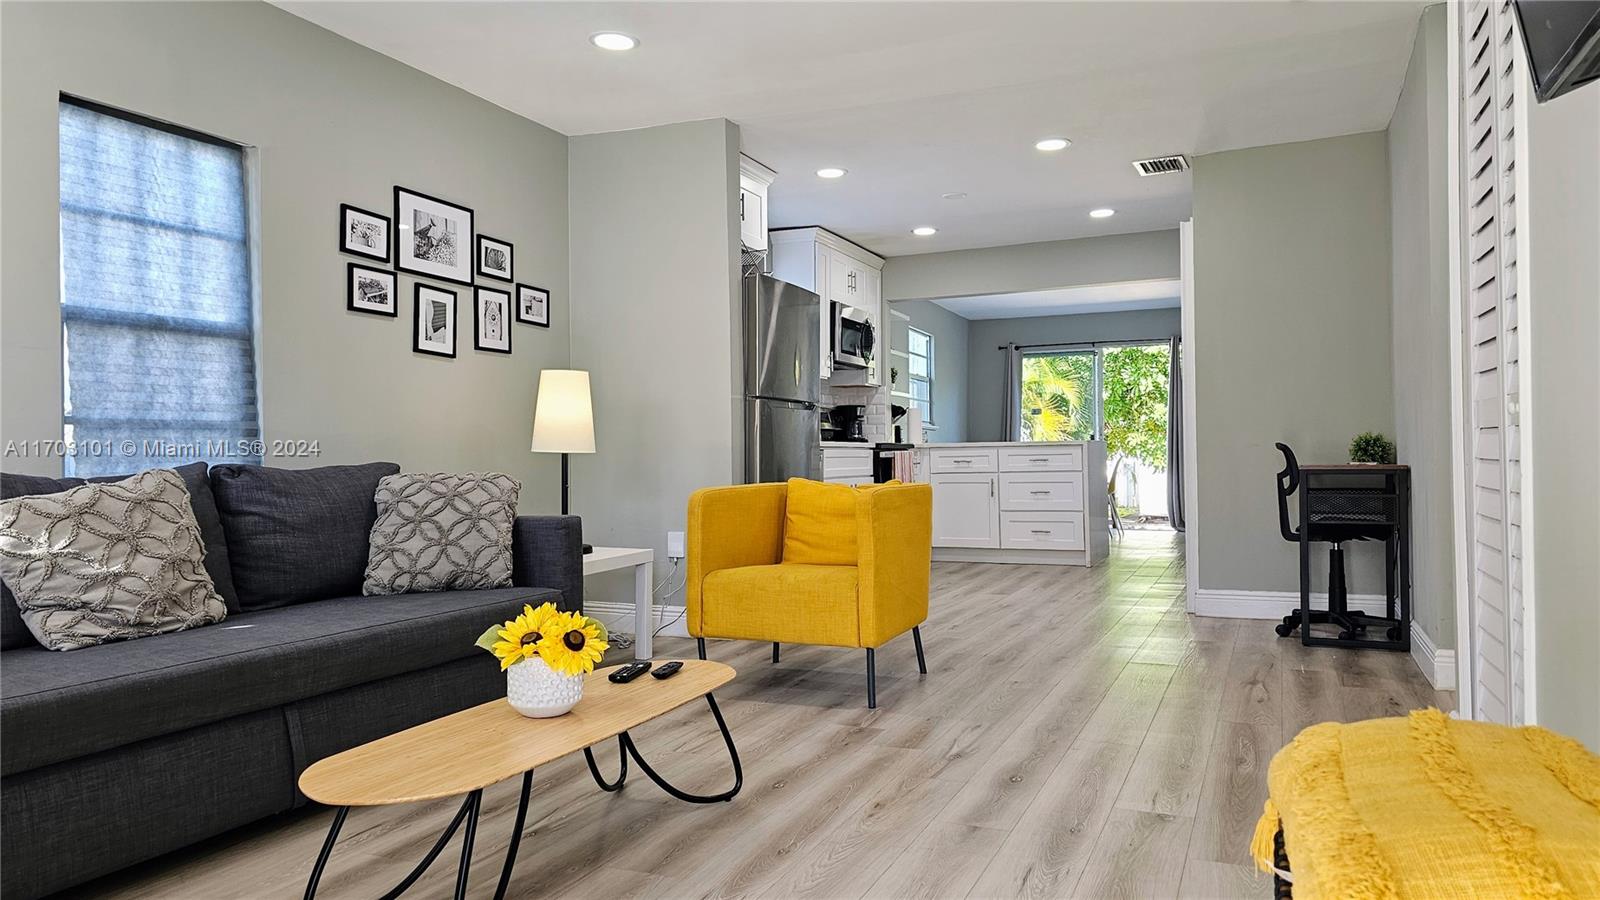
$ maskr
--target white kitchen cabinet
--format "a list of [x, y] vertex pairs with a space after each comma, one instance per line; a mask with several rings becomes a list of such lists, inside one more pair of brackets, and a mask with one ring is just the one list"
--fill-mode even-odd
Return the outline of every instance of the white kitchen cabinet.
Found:
[[766, 251], [769, 247], [768, 228], [768, 196], [770, 186], [775, 179], [776, 173], [759, 162], [740, 154], [740, 196], [739, 207], [741, 242], [747, 250]]
[[[773, 276], [817, 293], [821, 299], [820, 331], [821, 377], [838, 385], [881, 387], [888, 366], [889, 338], [885, 329], [888, 317], [881, 291], [882, 258], [822, 228], [807, 227], [775, 230], [769, 233]], [[834, 302], [863, 309], [873, 323], [877, 344], [872, 363], [867, 369], [842, 368], [836, 373], [832, 365], [832, 306]]]
[[995, 474], [933, 474], [933, 511], [932, 532], [934, 547], [995, 548], [1000, 547], [999, 510]]

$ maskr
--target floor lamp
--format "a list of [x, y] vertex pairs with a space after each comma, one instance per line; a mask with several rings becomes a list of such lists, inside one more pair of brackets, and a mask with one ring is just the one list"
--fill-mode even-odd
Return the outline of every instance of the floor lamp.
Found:
[[[595, 453], [594, 432], [589, 373], [583, 370], [548, 369], [541, 370], [535, 408], [531, 447], [532, 452], [560, 453], [561, 457], [561, 514], [570, 514], [569, 453]], [[590, 553], [593, 547], [584, 543], [583, 552]]]

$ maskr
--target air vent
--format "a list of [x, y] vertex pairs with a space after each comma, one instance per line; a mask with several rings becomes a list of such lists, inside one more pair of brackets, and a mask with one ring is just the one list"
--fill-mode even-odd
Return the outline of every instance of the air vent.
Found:
[[1189, 164], [1185, 156], [1180, 154], [1135, 161], [1131, 163], [1141, 176], [1148, 176], [1179, 173], [1189, 169]]

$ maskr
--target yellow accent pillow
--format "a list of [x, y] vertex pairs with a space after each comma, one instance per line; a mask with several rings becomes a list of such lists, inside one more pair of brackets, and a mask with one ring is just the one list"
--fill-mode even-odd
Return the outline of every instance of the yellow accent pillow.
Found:
[[787, 492], [782, 562], [788, 564], [857, 566], [858, 560], [855, 510], [858, 493], [900, 483], [896, 481], [857, 487], [792, 478], [787, 481]]

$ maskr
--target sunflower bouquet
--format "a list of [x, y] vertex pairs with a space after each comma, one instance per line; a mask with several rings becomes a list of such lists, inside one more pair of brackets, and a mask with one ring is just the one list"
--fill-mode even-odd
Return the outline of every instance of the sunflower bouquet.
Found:
[[556, 672], [570, 676], [578, 676], [592, 671], [608, 649], [608, 633], [602, 622], [579, 613], [561, 612], [551, 603], [545, 603], [536, 609], [525, 604], [523, 614], [498, 626], [491, 626], [475, 643], [494, 654], [500, 660], [502, 672], [525, 660], [540, 659]]

